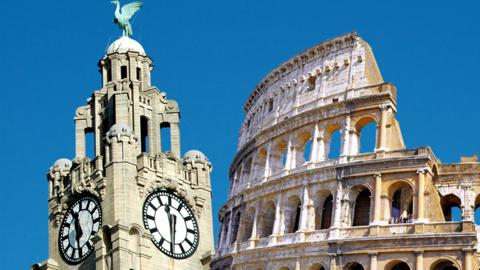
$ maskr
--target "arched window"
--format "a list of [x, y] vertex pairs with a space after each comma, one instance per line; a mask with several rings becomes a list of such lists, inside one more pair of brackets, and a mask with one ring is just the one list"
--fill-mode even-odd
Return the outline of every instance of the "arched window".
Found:
[[458, 268], [452, 261], [448, 260], [440, 260], [432, 264], [431, 270], [459, 270]]
[[324, 148], [325, 153], [324, 156], [329, 159], [335, 159], [339, 157], [341, 153], [341, 134], [340, 130], [341, 128], [340, 126], [335, 124], [331, 126], [325, 130], [325, 139], [324, 137], [325, 143]]
[[321, 228], [319, 229], [327, 229], [331, 227], [332, 217], [333, 211], [333, 196], [330, 194], [325, 200], [323, 205], [322, 214]]
[[389, 189], [389, 196], [391, 201], [390, 206], [390, 217], [389, 222], [390, 224], [403, 223], [411, 223], [413, 220], [413, 188], [408, 184], [404, 182], [398, 182], [391, 185]]
[[355, 204], [353, 220], [353, 226], [364, 226], [369, 224], [370, 218], [370, 199], [371, 195], [370, 191], [366, 188], [363, 188], [358, 195], [355, 201]]
[[285, 227], [284, 233], [287, 234], [296, 232], [299, 228], [300, 214], [301, 206], [301, 202], [298, 196], [291, 196], [288, 200], [284, 209]]
[[323, 265], [316, 263], [318, 264], [314, 264], [307, 269], [309, 270], [325, 270], [325, 267], [324, 269]]
[[353, 262], [346, 264], [344, 268], [344, 270], [364, 270], [363, 266], [360, 264], [356, 262]]
[[408, 264], [403, 261], [395, 260], [390, 262], [385, 266], [385, 270], [410, 270], [410, 268]]
[[448, 195], [442, 197], [441, 200], [441, 204], [445, 221], [450, 221], [459, 222], [463, 220], [462, 215], [461, 200], [456, 195], [452, 194], [448, 194]]
[[275, 221], [275, 217], [276, 207], [274, 202], [273, 201], [269, 201], [264, 205], [262, 205], [262, 214], [260, 215], [259, 230], [259, 238], [267, 237], [273, 234], [273, 230]]
[[350, 134], [350, 154], [355, 155], [359, 153], [365, 153], [372, 152], [376, 149], [377, 127], [376, 123], [374, 118], [370, 117], [365, 117], [357, 121], [355, 125], [354, 132]]
[[237, 241], [238, 232], [240, 223], [241, 216], [240, 211], [237, 210], [237, 211], [233, 220], [232, 226], [232, 230], [230, 242], [231, 244]]
[[255, 212], [255, 208], [251, 207], [245, 212], [245, 214], [242, 219], [240, 239], [241, 242], [244, 242], [250, 239], [252, 235], [253, 226], [254, 224]]
[[304, 131], [299, 134], [298, 135], [296, 140], [295, 149], [296, 147], [295, 166], [298, 166], [296, 167], [303, 165], [305, 162], [310, 161], [311, 154], [312, 136], [309, 132]]
[[262, 149], [259, 149], [255, 163], [253, 167], [253, 171], [254, 179], [260, 179], [264, 177], [265, 175], [265, 167], [267, 155], [267, 150], [264, 148], [260, 148]]
[[285, 140], [280, 140], [275, 143], [272, 148], [270, 158], [270, 172], [273, 173], [279, 172], [286, 166], [287, 152], [287, 144]]
[[476, 197], [475, 201], [474, 216], [475, 223], [476, 225], [480, 225], [480, 194]]

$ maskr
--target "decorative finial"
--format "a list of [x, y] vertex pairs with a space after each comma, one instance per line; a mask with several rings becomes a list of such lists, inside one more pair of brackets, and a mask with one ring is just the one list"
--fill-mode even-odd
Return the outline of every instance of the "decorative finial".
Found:
[[112, 0], [112, 3], [116, 6], [114, 23], [118, 25], [119, 27], [123, 32], [123, 36], [127, 36], [128, 37], [132, 36], [133, 32], [131, 25], [129, 21], [133, 16], [143, 5], [143, 3], [138, 1], [130, 3], [125, 5], [120, 9], [120, 4], [119, 0]]

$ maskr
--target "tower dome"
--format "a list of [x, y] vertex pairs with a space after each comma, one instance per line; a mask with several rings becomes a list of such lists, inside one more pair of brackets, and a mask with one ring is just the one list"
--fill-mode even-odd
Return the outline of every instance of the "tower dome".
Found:
[[125, 53], [129, 51], [132, 51], [137, 52], [142, 55], [146, 55], [145, 51], [142, 45], [138, 42], [137, 41], [126, 36], [123, 36], [112, 43], [107, 50], [107, 54], [118, 53]]

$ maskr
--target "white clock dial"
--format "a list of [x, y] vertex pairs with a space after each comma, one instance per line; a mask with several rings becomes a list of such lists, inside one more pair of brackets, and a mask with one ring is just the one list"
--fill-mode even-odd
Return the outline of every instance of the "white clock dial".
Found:
[[160, 190], [149, 195], [144, 204], [143, 213], [144, 224], [147, 230], [149, 230], [153, 237], [153, 241], [158, 248], [165, 254], [173, 258], [182, 259], [189, 257], [193, 255], [198, 246], [199, 236], [198, 224], [192, 211], [188, 205], [179, 197], [170, 192], [164, 190]]
[[97, 200], [89, 195], [76, 200], [67, 211], [60, 227], [59, 238], [59, 249], [62, 257], [68, 264], [78, 264], [88, 257], [94, 248], [91, 238], [98, 232], [102, 224], [102, 215], [101, 208]]

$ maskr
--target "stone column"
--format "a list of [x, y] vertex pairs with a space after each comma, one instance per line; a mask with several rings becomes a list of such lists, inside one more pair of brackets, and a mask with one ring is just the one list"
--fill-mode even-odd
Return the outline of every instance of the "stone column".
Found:
[[424, 263], [423, 262], [423, 256], [424, 252], [422, 251], [415, 251], [415, 258], [416, 256], [415, 265], [415, 270], [423, 270]]
[[380, 105], [381, 115], [380, 122], [379, 129], [380, 127], [379, 137], [380, 137], [378, 145], [377, 151], [382, 151], [386, 150], [386, 131], [387, 119], [388, 115], [387, 114], [389, 106], [387, 105], [382, 105], [381, 107]]
[[181, 158], [180, 138], [180, 130], [179, 123], [170, 123], [170, 125], [171, 131], [170, 129], [171, 135], [170, 133], [171, 139], [171, 150], [174, 155], [179, 158]]
[[464, 249], [464, 268], [462, 269], [467, 270], [472, 270], [472, 254], [474, 250], [475, 249]]
[[258, 204], [255, 208], [254, 219], [250, 239], [254, 239], [253, 240], [257, 238], [257, 231], [258, 221], [259, 211], [259, 207]]
[[374, 199], [374, 211], [373, 222], [374, 224], [378, 224], [380, 223], [381, 205], [382, 181], [382, 177], [380, 173], [378, 173], [373, 176], [375, 180]]
[[308, 211], [309, 197], [308, 190], [307, 186], [305, 186], [303, 192], [303, 197], [301, 210], [300, 219], [300, 225], [299, 227], [300, 231], [306, 231], [308, 226]]
[[424, 220], [424, 207], [425, 203], [424, 199], [425, 187], [425, 174], [426, 170], [427, 169], [424, 168], [417, 170], [418, 177], [417, 180], [417, 204], [416, 211], [417, 209], [416, 217], [416, 221], [419, 222], [423, 222]]
[[370, 270], [376, 270], [378, 269], [377, 264], [378, 264], [377, 257], [378, 254], [375, 252], [371, 252], [370, 254], [369, 252], [370, 260]]
[[86, 156], [86, 149], [85, 136], [86, 120], [81, 119], [83, 120], [76, 120], [75, 123], [75, 134], [76, 152], [75, 157], [78, 158], [85, 158]]
[[274, 235], [280, 235], [281, 233], [280, 228], [281, 230], [281, 209], [282, 197], [282, 193], [279, 193], [276, 204], [275, 217], [273, 232]]
[[269, 177], [271, 175], [270, 160], [272, 144], [270, 141], [267, 147], [267, 151], [265, 163], [264, 175], [262, 176], [266, 177]]
[[289, 138], [287, 146], [287, 155], [285, 168], [288, 169], [292, 169], [296, 167], [296, 150], [293, 143], [293, 136], [292, 134]]
[[228, 224], [226, 238], [225, 237], [226, 241], [223, 244], [224, 247], [226, 244], [227, 248], [229, 246], [231, 242], [232, 232], [232, 222], [235, 218], [233, 214], [233, 209], [230, 209], [230, 218]]
[[351, 120], [350, 115], [347, 115], [345, 119], [345, 123], [344, 127], [342, 131], [342, 147], [341, 156], [345, 156], [349, 155], [350, 137], [349, 139], [350, 134], [351, 124]]
[[318, 124], [315, 124], [314, 131], [312, 139], [312, 144], [310, 157], [310, 161], [313, 162], [317, 162], [318, 160], [319, 153], [318, 152], [318, 147], [319, 143], [318, 138], [319, 140], [319, 135]]
[[337, 179], [337, 187], [335, 195], [334, 214], [333, 227], [339, 228], [340, 226], [341, 228], [341, 214], [343, 190], [342, 189], [342, 181], [341, 179]]

